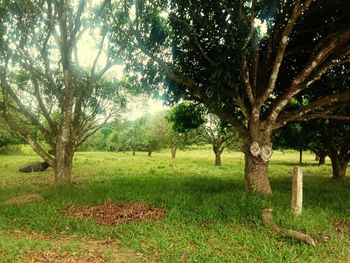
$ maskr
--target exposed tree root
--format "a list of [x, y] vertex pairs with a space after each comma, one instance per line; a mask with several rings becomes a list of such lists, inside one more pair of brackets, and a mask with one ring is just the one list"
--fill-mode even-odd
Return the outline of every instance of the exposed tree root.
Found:
[[296, 231], [288, 229], [281, 228], [278, 226], [273, 222], [272, 213], [272, 209], [270, 208], [264, 208], [262, 212], [262, 220], [264, 225], [270, 228], [273, 232], [293, 238], [304, 242], [314, 247], [316, 246], [316, 243], [313, 238], [309, 235]]

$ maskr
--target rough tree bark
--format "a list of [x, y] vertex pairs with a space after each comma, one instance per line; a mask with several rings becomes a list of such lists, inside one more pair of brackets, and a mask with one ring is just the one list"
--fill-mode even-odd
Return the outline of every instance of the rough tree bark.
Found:
[[251, 154], [251, 152], [245, 152], [245, 170], [244, 181], [246, 189], [251, 192], [255, 192], [265, 194], [271, 194], [272, 192], [270, 184], [268, 177], [268, 162], [263, 161], [260, 156], [256, 157]]
[[258, 116], [257, 110], [252, 111], [256, 113], [251, 117], [251, 123], [249, 131], [249, 138], [244, 140], [245, 144], [243, 148], [245, 156], [245, 171], [244, 180], [245, 186], [248, 191], [260, 193], [266, 195], [272, 194], [272, 192], [268, 176], [268, 170], [269, 160], [272, 155], [271, 132], [271, 125], [264, 122], [260, 123]]
[[69, 183], [71, 182], [71, 176], [73, 164], [73, 160], [74, 152], [71, 144], [67, 143], [60, 142], [57, 144], [56, 155], [56, 161], [54, 166], [53, 167], [55, 175], [55, 184], [59, 185]]

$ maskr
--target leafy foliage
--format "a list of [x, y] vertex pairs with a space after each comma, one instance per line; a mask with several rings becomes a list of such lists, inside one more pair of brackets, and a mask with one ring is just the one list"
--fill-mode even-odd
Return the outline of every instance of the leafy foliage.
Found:
[[171, 111], [166, 116], [167, 120], [172, 123], [174, 131], [181, 132], [183, 133], [190, 130], [198, 128], [200, 125], [204, 124], [205, 120], [203, 116], [204, 116], [205, 108], [202, 106], [194, 103], [188, 102], [183, 102], [173, 107]]
[[[98, 13], [103, 6], [89, 1], [24, 1], [6, 1], [0, 3], [1, 11], [4, 15], [0, 17], [0, 29], [3, 33], [0, 37], [0, 67], [3, 113], [4, 118], [11, 128], [23, 137], [42, 158], [55, 168], [56, 182], [70, 180], [70, 173], [75, 149], [125, 106], [125, 92], [121, 92], [121, 87], [117, 81], [112, 78], [103, 78], [104, 74], [116, 63], [116, 59], [111, 59], [109, 51], [106, 51], [106, 32], [97, 29], [102, 21], [98, 18]], [[91, 58], [89, 67], [80, 62], [82, 39], [87, 36], [87, 31], [91, 34], [90, 39], [94, 40], [98, 50]], [[33, 136], [32, 129], [39, 136]], [[50, 146], [51, 150], [49, 153], [46, 144]], [[105, 59], [100, 58], [104, 52]]]

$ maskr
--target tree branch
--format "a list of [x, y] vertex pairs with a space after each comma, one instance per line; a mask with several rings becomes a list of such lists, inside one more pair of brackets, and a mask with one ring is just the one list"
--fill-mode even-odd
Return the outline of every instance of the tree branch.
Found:
[[298, 0], [295, 4], [292, 12], [287, 24], [283, 29], [279, 44], [271, 72], [269, 81], [266, 89], [262, 96], [258, 97], [258, 105], [261, 106], [269, 97], [275, 89], [276, 81], [279, 74], [281, 64], [283, 59], [287, 44], [289, 36], [295, 24], [298, 19], [308, 8], [313, 0], [304, 0], [301, 4], [301, 0]]
[[202, 55], [210, 64], [215, 65], [219, 65], [215, 61], [211, 59], [205, 51], [200, 42], [197, 34], [191, 25], [190, 25], [184, 20], [179, 18], [172, 13], [170, 13], [171, 18], [181, 23], [185, 26], [186, 26], [190, 33], [192, 35], [196, 45]]
[[[268, 120], [270, 124], [275, 122], [279, 114], [292, 98], [299, 93], [310, 86], [313, 82], [321, 77], [324, 72], [333, 66], [338, 64], [338, 62], [333, 60], [337, 57], [338, 58], [344, 55], [336, 51], [349, 41], [350, 37], [350, 27], [345, 30], [341, 31], [336, 38], [332, 39], [326, 43], [324, 47], [319, 50], [319, 52], [314, 54], [314, 56], [310, 57], [309, 61], [304, 68], [301, 73], [299, 73], [293, 81], [289, 88], [287, 92], [284, 93], [271, 109], [271, 113]], [[331, 60], [327, 60], [327, 63], [323, 64], [327, 57], [333, 58]], [[331, 57], [332, 53], [334, 51], [335, 56]], [[349, 52], [349, 50], [345, 49], [345, 52]], [[311, 75], [313, 79], [308, 79]]]

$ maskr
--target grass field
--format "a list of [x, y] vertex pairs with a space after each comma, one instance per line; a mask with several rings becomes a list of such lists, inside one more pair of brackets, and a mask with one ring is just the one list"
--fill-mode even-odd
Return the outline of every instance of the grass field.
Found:
[[[89, 152], [80, 152], [75, 155], [73, 183], [63, 187], [52, 187], [53, 173], [51, 169], [42, 173], [23, 174], [18, 172], [18, 167], [23, 163], [39, 160], [31, 153], [22, 154], [0, 155], [0, 262], [324, 262], [350, 262], [350, 183], [336, 184], [331, 181], [331, 167], [328, 159], [325, 166], [318, 167], [312, 154], [304, 153], [304, 208], [302, 216], [294, 217], [290, 211], [291, 171], [298, 162], [298, 153], [289, 151], [274, 153], [270, 166], [270, 174], [273, 196], [266, 199], [245, 192], [243, 182], [244, 159], [240, 153], [224, 153], [222, 157], [223, 165], [215, 168], [212, 152], [203, 151], [180, 151], [176, 159], [171, 159], [168, 152], [156, 153], [150, 158], [144, 153], [133, 154]], [[164, 219], [139, 221], [111, 225], [100, 225], [91, 220], [65, 216], [62, 212], [72, 205], [95, 205], [109, 200], [118, 203], [143, 201], [154, 207], [164, 208], [166, 212]], [[272, 232], [261, 223], [261, 210], [264, 206], [273, 208], [274, 220], [278, 225], [310, 234], [318, 242], [315, 248]], [[7, 201], [32, 197], [33, 201], [12, 203]]]

